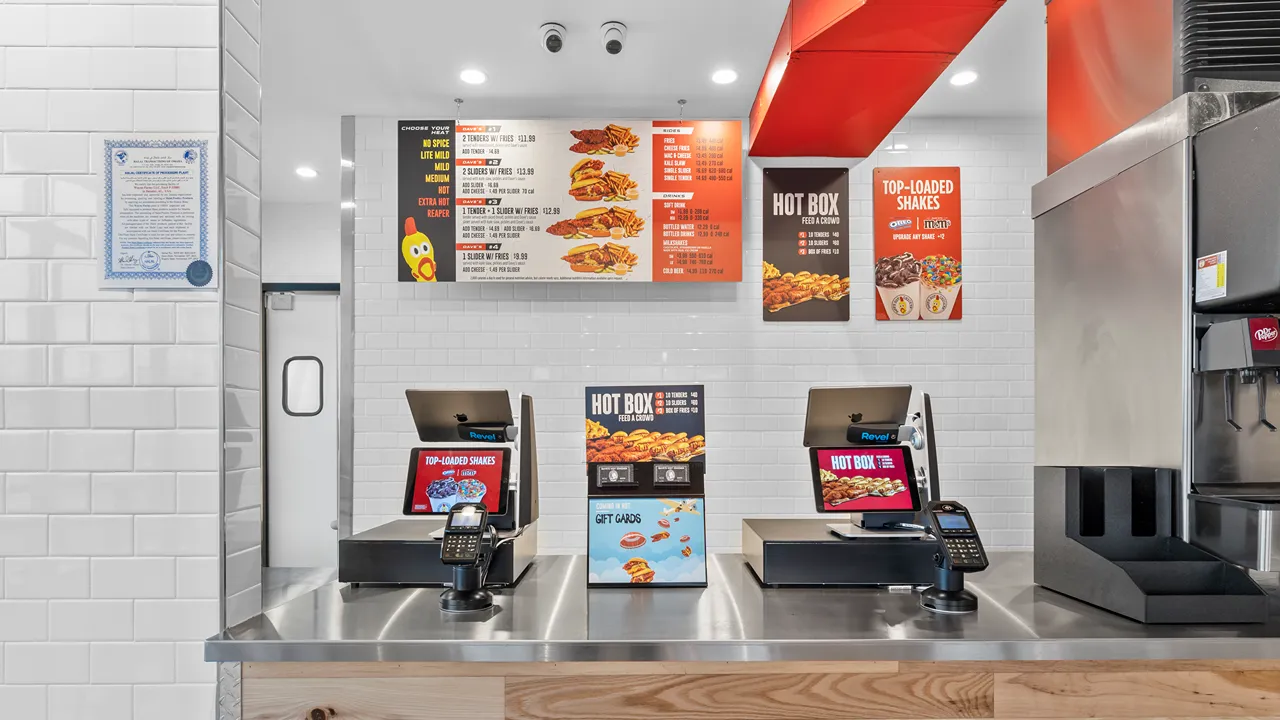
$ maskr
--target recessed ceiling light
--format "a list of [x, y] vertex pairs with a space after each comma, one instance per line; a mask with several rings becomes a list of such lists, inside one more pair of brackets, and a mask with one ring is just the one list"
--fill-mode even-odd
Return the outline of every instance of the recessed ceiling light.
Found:
[[486, 83], [487, 77], [483, 71], [477, 69], [465, 69], [460, 74], [460, 79], [465, 83], [475, 85]]
[[341, 209], [354, 209], [357, 207], [355, 202], [351, 201], [345, 201], [341, 203]]
[[307, 179], [317, 178], [318, 174], [316, 170], [307, 166], [300, 166], [295, 171], [298, 176]]
[[883, 149], [891, 153], [896, 152], [903, 152], [909, 149], [909, 146], [905, 143], [891, 143]]
[[350, 159], [345, 158], [341, 158], [340, 163], [342, 168], [354, 168], [354, 161]]
[[734, 70], [725, 68], [715, 71], [712, 76], [713, 82], [717, 84], [730, 84], [734, 82], [738, 79], [738, 74]]
[[978, 79], [978, 75], [975, 71], [969, 70], [964, 70], [956, 73], [951, 76], [949, 81], [952, 85], [957, 87], [964, 86], [974, 83]]

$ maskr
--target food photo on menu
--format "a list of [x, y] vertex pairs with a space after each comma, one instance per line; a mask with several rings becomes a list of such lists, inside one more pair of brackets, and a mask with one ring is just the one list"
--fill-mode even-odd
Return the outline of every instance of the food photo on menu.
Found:
[[824, 511], [839, 512], [894, 511], [911, 510], [916, 502], [909, 491], [907, 472], [902, 448], [895, 447], [883, 449], [820, 449], [816, 451], [817, 469]]
[[589, 582], [594, 585], [702, 585], [706, 583], [706, 557], [704, 522], [700, 498], [591, 498], [589, 502], [588, 557]]

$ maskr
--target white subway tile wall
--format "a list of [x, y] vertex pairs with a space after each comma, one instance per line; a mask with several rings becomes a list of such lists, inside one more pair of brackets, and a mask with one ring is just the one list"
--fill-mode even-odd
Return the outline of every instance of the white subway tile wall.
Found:
[[0, 598], [0, 706], [6, 716], [31, 720], [213, 717], [213, 668], [200, 658], [200, 641], [217, 631], [219, 317], [216, 291], [164, 293], [97, 290], [94, 261], [98, 180], [93, 175], [95, 146], [101, 133], [217, 131], [219, 14], [216, 0], [185, 0], [181, 3], [77, 0], [53, 3], [0, 3], [0, 490]]
[[[502, 387], [534, 395], [538, 417], [541, 493], [540, 550], [553, 553], [581, 552], [586, 544], [583, 388], [587, 384], [704, 383], [707, 390], [707, 519], [709, 548], [718, 551], [738, 550], [742, 517], [806, 515], [814, 511], [809, 470], [800, 439], [808, 387], [866, 382], [908, 382], [934, 396], [943, 494], [969, 505], [990, 547], [1029, 547], [1032, 541], [1031, 502], [1033, 343], [1031, 186], [1045, 175], [1043, 120], [907, 119], [890, 137], [907, 151], [880, 151], [851, 170], [852, 322], [820, 324], [764, 323], [761, 318], [762, 173], [753, 162], [746, 170], [745, 282], [731, 285], [475, 284], [410, 285], [396, 282], [399, 240], [396, 201], [396, 118], [358, 118], [356, 122], [356, 173], [369, 199], [357, 200], [355, 252], [356, 275], [354, 527], [359, 531], [400, 516], [408, 449], [418, 444], [403, 394], [406, 388]], [[958, 322], [878, 323], [874, 320], [871, 170], [878, 165], [959, 165], [962, 170], [966, 318]]]

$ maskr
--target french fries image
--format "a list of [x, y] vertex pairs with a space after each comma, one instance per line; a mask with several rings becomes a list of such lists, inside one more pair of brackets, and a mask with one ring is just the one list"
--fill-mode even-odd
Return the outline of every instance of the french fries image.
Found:
[[633, 209], [616, 205], [612, 207], [603, 206], [581, 211], [572, 219], [559, 221], [547, 227], [546, 232], [572, 240], [582, 240], [594, 238], [608, 238], [619, 240], [630, 237], [638, 237], [645, 227], [646, 223]]
[[579, 141], [570, 147], [570, 151], [583, 154], [594, 155], [614, 154], [619, 157], [635, 151], [640, 142], [640, 137], [632, 132], [631, 128], [609, 123], [604, 129], [587, 129], [570, 131], [572, 136]]
[[590, 243], [573, 248], [562, 259], [570, 264], [570, 269], [576, 272], [602, 273], [611, 271], [618, 275], [626, 275], [639, 261], [639, 256], [630, 251], [630, 247], [611, 242], [607, 242], [602, 246], [595, 243]]
[[639, 199], [638, 183], [630, 178], [630, 174], [604, 170], [605, 164], [601, 159], [585, 158], [574, 165], [569, 174], [571, 183], [568, 193], [576, 200], [586, 202], [617, 202]]

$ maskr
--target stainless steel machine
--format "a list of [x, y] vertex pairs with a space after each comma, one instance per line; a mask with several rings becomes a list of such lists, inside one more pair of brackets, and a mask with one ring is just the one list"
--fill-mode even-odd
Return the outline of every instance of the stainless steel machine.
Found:
[[1280, 360], [1275, 313], [1280, 307], [1280, 92], [1189, 92], [1054, 173], [1034, 188], [1036, 341], [1035, 579], [1038, 584], [1146, 623], [1263, 622], [1267, 600], [1247, 570], [1280, 570], [1275, 517], [1280, 508], [1280, 435], [1271, 417], [1280, 413]]

